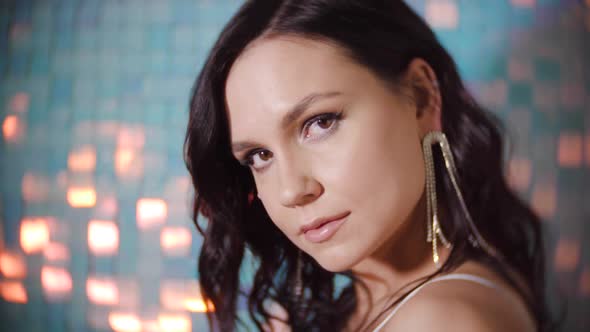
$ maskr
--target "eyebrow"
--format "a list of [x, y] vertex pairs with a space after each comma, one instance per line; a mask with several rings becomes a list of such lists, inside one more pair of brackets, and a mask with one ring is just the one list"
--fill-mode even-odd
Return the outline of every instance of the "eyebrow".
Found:
[[[312, 93], [303, 98], [292, 107], [283, 117], [281, 121], [281, 128], [286, 129], [294, 122], [313, 104], [320, 100], [329, 98], [341, 95], [341, 92], [333, 91], [332, 92], [318, 93]], [[258, 145], [255, 143], [247, 141], [243, 142], [237, 142], [232, 144], [232, 150], [235, 154], [244, 150], [249, 149]]]

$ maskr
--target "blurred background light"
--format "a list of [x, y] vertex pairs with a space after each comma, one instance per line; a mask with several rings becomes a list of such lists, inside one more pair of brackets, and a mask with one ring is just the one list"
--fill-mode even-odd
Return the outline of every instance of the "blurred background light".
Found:
[[[203, 300], [198, 283], [197, 259], [202, 239], [191, 221], [193, 188], [182, 157], [191, 88], [207, 54], [225, 22], [244, 1], [238, 0], [156, 0], [142, 1], [54, 0], [0, 0], [0, 205], [0, 308], [3, 331], [208, 331], [205, 313], [216, 309]], [[479, 102], [505, 122], [507, 132], [506, 175], [509, 185], [542, 219], [541, 227], [546, 230], [548, 282], [566, 301], [549, 296], [551, 304], [570, 303], [563, 331], [586, 331], [590, 323], [590, 232], [590, 62], [590, 1], [554, 0], [408, 0], [409, 4], [433, 27], [438, 38], [453, 56], [468, 89]], [[251, 285], [253, 267], [245, 262], [240, 278], [246, 292]], [[251, 326], [244, 297], [238, 300], [238, 315]]]

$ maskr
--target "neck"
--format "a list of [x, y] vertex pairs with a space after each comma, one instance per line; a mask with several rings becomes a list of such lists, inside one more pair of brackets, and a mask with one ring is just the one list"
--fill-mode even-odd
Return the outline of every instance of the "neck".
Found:
[[[438, 268], [434, 263], [432, 257], [432, 244], [426, 241], [426, 214], [425, 197], [423, 196], [408, 219], [402, 224], [393, 237], [378, 249], [374, 254], [360, 262], [352, 268], [353, 273], [362, 282], [354, 284], [357, 298], [357, 312], [352, 316], [356, 319], [362, 319], [367, 314], [368, 323], [394, 299], [404, 292], [396, 293], [417, 280], [435, 272]], [[439, 245], [438, 250], [440, 258], [440, 265], [444, 264], [451, 250]]]

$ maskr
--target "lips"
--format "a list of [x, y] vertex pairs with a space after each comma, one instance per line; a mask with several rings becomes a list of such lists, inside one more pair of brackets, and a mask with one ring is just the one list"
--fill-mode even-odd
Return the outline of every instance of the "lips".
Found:
[[301, 227], [301, 231], [305, 236], [305, 238], [311, 242], [316, 243], [325, 241], [332, 237], [342, 224], [350, 213], [350, 210], [342, 213], [328, 217], [318, 218], [307, 224]]

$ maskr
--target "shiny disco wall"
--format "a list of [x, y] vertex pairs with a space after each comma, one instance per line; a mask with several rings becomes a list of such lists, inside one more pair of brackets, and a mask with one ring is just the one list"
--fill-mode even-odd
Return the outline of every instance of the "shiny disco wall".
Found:
[[[189, 218], [190, 182], [182, 162], [182, 146], [190, 87], [217, 33], [242, 1], [222, 0], [38, 0], [0, 1], [0, 176], [0, 326], [5, 331], [206, 331], [204, 313], [209, 307], [201, 300], [197, 283], [196, 262], [201, 241]], [[590, 252], [589, 248], [590, 192], [590, 0], [414, 0], [409, 3], [427, 19], [456, 60], [469, 87], [479, 100], [506, 120], [513, 140], [508, 166], [510, 184], [535, 208], [548, 232], [548, 267], [553, 288], [552, 303], [561, 303], [556, 294], [567, 300], [566, 331], [582, 331], [590, 327]], [[245, 264], [243, 275], [247, 283], [251, 265]]]

